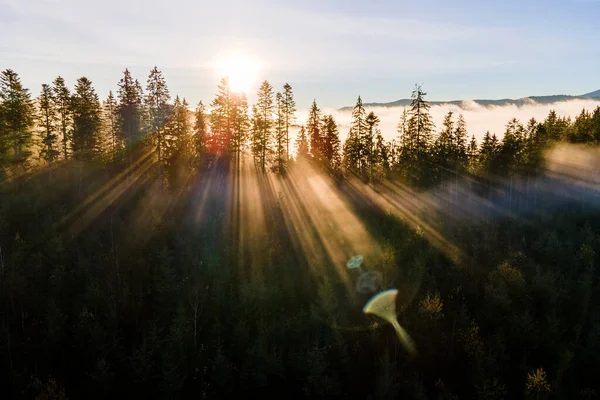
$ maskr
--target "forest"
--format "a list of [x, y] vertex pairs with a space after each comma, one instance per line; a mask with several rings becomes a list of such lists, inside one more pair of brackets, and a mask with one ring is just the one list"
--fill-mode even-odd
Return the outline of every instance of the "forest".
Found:
[[[245, 94], [232, 91], [226, 77], [219, 82], [214, 100], [191, 107], [184, 97], [172, 96], [162, 72], [154, 66], [143, 85], [126, 68], [116, 90], [101, 102], [91, 80], [82, 76], [71, 86], [60, 76], [31, 93], [14, 70], [0, 71], [0, 398], [68, 399], [73, 398], [226, 398], [254, 394], [272, 398], [453, 399], [592, 399], [600, 395], [600, 289], [599, 285], [600, 213], [599, 174], [600, 106], [570, 118], [551, 111], [543, 121], [507, 120], [505, 132], [486, 132], [479, 143], [462, 116], [448, 112], [440, 126], [434, 126], [426, 93], [416, 85], [410, 103], [398, 117], [397, 132], [382, 134], [377, 115], [357, 99], [345, 140], [340, 139], [340, 125], [313, 100], [306, 120], [300, 121], [291, 84], [276, 88], [264, 80], [251, 106]], [[362, 311], [374, 295], [397, 288], [392, 303], [396, 324]], [[410, 336], [410, 346], [397, 335], [397, 326]]]

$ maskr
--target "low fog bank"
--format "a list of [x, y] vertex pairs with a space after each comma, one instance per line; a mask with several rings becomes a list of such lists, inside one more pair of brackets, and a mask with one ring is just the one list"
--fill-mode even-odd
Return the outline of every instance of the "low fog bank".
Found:
[[600, 207], [600, 147], [595, 147], [565, 144], [559, 144], [545, 154], [545, 169], [541, 171], [530, 171], [511, 178], [499, 178], [484, 180], [460, 177], [426, 193], [421, 194], [416, 204], [420, 204], [418, 211], [430, 217], [437, 215], [445, 215], [451, 219], [460, 220], [467, 218], [486, 218], [503, 216], [524, 217], [536, 213], [546, 213], [574, 207], [581, 208]]
[[[550, 110], [555, 110], [559, 116], [574, 117], [581, 113], [583, 108], [592, 111], [600, 105], [600, 100], [578, 100], [561, 101], [549, 104], [541, 104], [533, 102], [523, 106], [510, 105], [506, 106], [483, 106], [471, 101], [464, 101], [461, 106], [452, 104], [436, 105], [432, 106], [430, 111], [436, 126], [436, 133], [440, 130], [444, 116], [448, 111], [452, 111], [455, 115], [462, 114], [466, 120], [469, 136], [474, 135], [479, 142], [488, 129], [491, 133], [496, 133], [500, 139], [503, 135], [506, 124], [511, 118], [518, 118], [525, 126], [529, 119], [534, 118], [540, 122], [546, 118]], [[397, 138], [397, 126], [404, 107], [366, 107], [367, 112], [373, 111], [380, 119], [380, 128], [385, 139], [390, 140]], [[344, 141], [347, 136], [351, 121], [351, 111], [341, 111], [336, 109], [326, 108], [321, 111], [327, 114], [332, 113], [340, 127], [340, 139]], [[306, 124], [308, 109], [302, 109], [297, 114], [299, 124]]]

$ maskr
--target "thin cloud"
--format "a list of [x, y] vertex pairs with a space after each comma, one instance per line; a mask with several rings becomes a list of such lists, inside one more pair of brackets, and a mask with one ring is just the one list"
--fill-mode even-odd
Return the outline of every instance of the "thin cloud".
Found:
[[[472, 101], [465, 101], [462, 106], [448, 104], [432, 106], [430, 111], [438, 133], [445, 115], [451, 110], [457, 119], [459, 114], [463, 115], [467, 124], [469, 136], [474, 135], [479, 143], [487, 130], [501, 138], [504, 133], [506, 124], [513, 118], [518, 118], [525, 126], [532, 117], [539, 122], [543, 121], [551, 110], [555, 110], [558, 115], [574, 118], [581, 113], [582, 109], [592, 111], [600, 105], [600, 100], [571, 100], [542, 105], [534, 102], [520, 107], [512, 105], [506, 106], [496, 106], [484, 107]], [[379, 117], [381, 121], [379, 126], [385, 139], [390, 140], [398, 138], [397, 128], [404, 107], [366, 107], [367, 112], [373, 111]], [[336, 109], [325, 108], [323, 112], [327, 114], [331, 113], [339, 124], [340, 136], [342, 140], [346, 138], [350, 127], [351, 119], [351, 111], [340, 111]], [[307, 110], [300, 110], [298, 117], [299, 123], [304, 124], [308, 114]]]

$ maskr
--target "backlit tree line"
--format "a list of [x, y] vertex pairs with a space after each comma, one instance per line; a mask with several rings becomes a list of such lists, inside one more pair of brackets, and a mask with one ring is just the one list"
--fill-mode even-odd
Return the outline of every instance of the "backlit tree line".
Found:
[[[127, 157], [139, 142], [150, 144], [162, 171], [172, 172], [181, 167], [217, 155], [228, 155], [236, 165], [249, 151], [259, 169], [285, 172], [291, 159], [308, 159], [332, 173], [351, 173], [368, 180], [400, 177], [416, 184], [430, 185], [467, 172], [480, 175], [509, 175], [525, 168], [540, 167], [543, 150], [549, 143], [564, 140], [576, 143], [597, 143], [600, 139], [600, 110], [584, 111], [574, 119], [557, 116], [553, 110], [544, 121], [530, 120], [525, 124], [516, 119], [509, 120], [501, 140], [494, 133], [486, 132], [480, 144], [473, 135], [469, 136], [463, 116], [448, 112], [439, 128], [434, 126], [423, 90], [417, 86], [412, 94], [412, 103], [400, 116], [394, 141], [385, 141], [379, 127], [379, 119], [373, 111], [367, 113], [360, 96], [353, 109], [350, 128], [344, 143], [340, 142], [339, 127], [332, 114], [324, 115], [314, 100], [310, 107], [307, 120], [299, 126], [292, 87], [286, 83], [277, 94], [266, 80], [258, 89], [256, 103], [250, 107], [245, 94], [232, 92], [225, 77], [219, 83], [217, 92], [208, 109], [201, 100], [193, 111], [186, 100], [176, 95], [173, 100], [162, 72], [154, 67], [147, 78], [145, 87], [126, 70], [118, 83], [116, 95], [111, 91], [102, 103], [88, 78], [81, 77], [70, 90], [62, 77], [42, 86], [39, 95], [34, 99], [13, 70], [3, 70], [0, 79], [0, 166], [6, 176], [17, 176], [27, 168], [29, 161], [42, 160], [49, 165], [61, 160], [119, 160]], [[293, 147], [290, 151], [290, 136], [293, 128], [300, 129]]]
[[[126, 69], [115, 90], [101, 102], [89, 79], [80, 77], [71, 88], [60, 76], [31, 95], [13, 70], [2, 71], [0, 80], [0, 398], [230, 398], [258, 394], [268, 398], [477, 399], [595, 398], [600, 392], [600, 286], [600, 215], [597, 204], [576, 200], [556, 205], [553, 191], [541, 192], [536, 206], [525, 215], [447, 217], [451, 212], [425, 217], [417, 229], [405, 220], [372, 203], [353, 176], [388, 194], [387, 180], [407, 182], [407, 193], [393, 191], [409, 214], [421, 188], [465, 178], [501, 188], [514, 177], [540, 174], [544, 151], [556, 142], [596, 145], [600, 142], [600, 107], [569, 119], [552, 112], [542, 121], [509, 120], [501, 138], [488, 131], [478, 144], [461, 115], [448, 112], [440, 126], [434, 126], [423, 89], [415, 87], [411, 105], [398, 115], [397, 133], [382, 135], [378, 116], [357, 99], [344, 143], [340, 139], [340, 125], [313, 101], [305, 121], [298, 118], [292, 88], [288, 83], [277, 90], [264, 81], [252, 105], [223, 78], [212, 101], [193, 106], [169, 91], [162, 73], [154, 67], [145, 82], [136, 81]], [[398, 320], [416, 342], [419, 356], [410, 358], [389, 325], [365, 315], [361, 309], [371, 296], [353, 291], [357, 275], [328, 257], [330, 248], [338, 248], [336, 224], [344, 224], [312, 187], [312, 177], [292, 172], [307, 165], [339, 179], [322, 179], [378, 243], [373, 255], [365, 255], [364, 270], [381, 272], [387, 288], [399, 288]], [[295, 181], [281, 179], [287, 193], [276, 193], [270, 181], [239, 173], [247, 182], [222, 177], [245, 162], [252, 163], [259, 172], [293, 175]], [[157, 167], [129, 179], [145, 159]], [[192, 171], [198, 171], [199, 180], [181, 180]], [[182, 190], [163, 191], [165, 182]], [[576, 191], [563, 183], [560, 192]], [[462, 258], [453, 257], [452, 248], [460, 250]], [[503, 197], [493, 206], [507, 207]]]

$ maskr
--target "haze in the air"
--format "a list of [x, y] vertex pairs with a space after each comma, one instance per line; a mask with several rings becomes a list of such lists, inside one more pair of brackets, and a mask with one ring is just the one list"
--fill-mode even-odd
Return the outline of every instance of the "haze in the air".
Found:
[[548, 94], [583, 94], [600, 88], [597, 67], [600, 61], [598, 20], [600, 2], [579, 0], [557, 1], [473, 1], [450, 2], [439, 0], [415, 1], [306, 1], [230, 0], [214, 2], [181, 0], [161, 1], [110, 0], [99, 2], [72, 0], [0, 0], [0, 65], [19, 71], [27, 87], [37, 87], [60, 74], [68, 81], [75, 81], [84, 70], [103, 98], [119, 79], [124, 68], [128, 66], [134, 75], [143, 76], [155, 64], [163, 70], [172, 90], [192, 102], [212, 97], [218, 76], [211, 66], [223, 53], [233, 49], [243, 49], [264, 63], [260, 78], [277, 85], [289, 81], [297, 90], [297, 103], [308, 105], [317, 91], [321, 105], [332, 107], [352, 105], [358, 93], [370, 101], [391, 101], [408, 96], [415, 82], [424, 83], [432, 100], [517, 97]]

